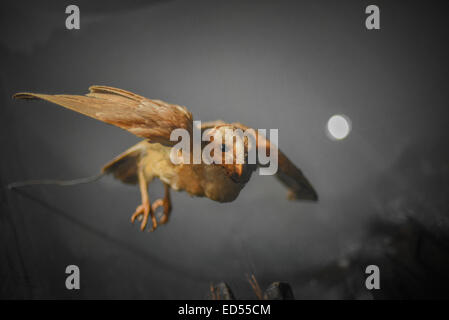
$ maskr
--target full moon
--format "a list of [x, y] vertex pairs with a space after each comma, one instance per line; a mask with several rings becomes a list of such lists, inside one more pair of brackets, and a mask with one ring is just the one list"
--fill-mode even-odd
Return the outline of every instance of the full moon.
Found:
[[349, 118], [344, 115], [334, 115], [328, 120], [327, 125], [327, 132], [329, 137], [334, 140], [341, 140], [347, 137], [351, 130], [351, 123], [349, 119]]

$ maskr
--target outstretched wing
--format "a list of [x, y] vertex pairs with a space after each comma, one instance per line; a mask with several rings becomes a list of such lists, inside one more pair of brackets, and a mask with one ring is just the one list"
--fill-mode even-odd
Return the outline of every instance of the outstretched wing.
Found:
[[[296, 167], [293, 162], [291, 162], [283, 152], [276, 147], [278, 154], [278, 170], [275, 176], [289, 189], [288, 196], [288, 200], [306, 200], [317, 201], [318, 197], [317, 193], [311, 184], [299, 168]], [[257, 130], [254, 130], [256, 137], [254, 137], [258, 148], [263, 146], [269, 155], [271, 142], [264, 136], [259, 134]], [[228, 125], [221, 120], [202, 123], [202, 129], [204, 130], [218, 126]], [[240, 123], [232, 123], [231, 125], [244, 131], [250, 128]], [[258, 165], [261, 166], [260, 162]]]
[[104, 86], [91, 86], [89, 89], [90, 92], [84, 96], [74, 95], [55, 95], [28, 93], [16, 93], [13, 98], [22, 99], [43, 99], [96, 119], [119, 127], [129, 131], [137, 136], [147, 139], [152, 142], [157, 142], [166, 145], [174, 145], [177, 141], [170, 141], [170, 135], [172, 131], [177, 128], [187, 129], [191, 134], [193, 123], [192, 115], [185, 107], [164, 102], [160, 100], [151, 100], [136, 94], [120, 89]]
[[125, 183], [132, 184], [137, 184], [138, 180], [138, 168], [140, 160], [144, 157], [148, 146], [148, 142], [144, 140], [138, 143], [122, 153], [109, 162], [102, 168], [102, 173], [113, 174], [115, 178], [120, 180]]

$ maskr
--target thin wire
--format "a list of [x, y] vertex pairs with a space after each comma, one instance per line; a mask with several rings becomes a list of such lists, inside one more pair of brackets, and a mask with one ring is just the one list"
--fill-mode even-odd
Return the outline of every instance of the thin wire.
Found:
[[15, 182], [8, 184], [7, 188], [9, 189], [20, 188], [25, 186], [36, 185], [49, 185], [70, 186], [88, 183], [93, 182], [101, 178], [106, 172], [102, 172], [92, 176], [81, 178], [70, 180], [52, 180], [48, 179], [38, 180], [31, 180]]

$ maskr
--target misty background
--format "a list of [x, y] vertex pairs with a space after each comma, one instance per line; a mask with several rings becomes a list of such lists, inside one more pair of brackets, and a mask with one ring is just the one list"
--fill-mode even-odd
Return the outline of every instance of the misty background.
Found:
[[[288, 281], [297, 299], [447, 298], [449, 255], [449, 219], [448, 82], [448, 30], [443, 2], [364, 1], [198, 1], [20, 1], [0, 3], [0, 125], [1, 135], [0, 298], [89, 299], [95, 298], [158, 299], [207, 299], [210, 283], [227, 282], [237, 298], [256, 298], [245, 277], [253, 272], [263, 289], [274, 281]], [[12, 101], [11, 96], [17, 92], [84, 94], [90, 85], [107, 85], [128, 90], [145, 96], [187, 106], [197, 120], [237, 121], [254, 128], [279, 128], [279, 147], [305, 173], [321, 197], [318, 203], [287, 202], [285, 188], [273, 177], [255, 175], [234, 202], [223, 204], [181, 193], [172, 192], [173, 209], [170, 222], [153, 233], [143, 232], [129, 220], [140, 200], [139, 187], [124, 185], [108, 176], [92, 184], [69, 187], [45, 186], [26, 187], [16, 192], [4, 188], [13, 181], [44, 178], [69, 179], [93, 175], [107, 162], [140, 140], [131, 133], [45, 102]], [[325, 124], [333, 114], [345, 114], [352, 121], [352, 131], [346, 139], [336, 142], [326, 136]], [[371, 263], [381, 267], [381, 290], [369, 291], [365, 288], [365, 267]], [[81, 290], [65, 289], [65, 267], [73, 263], [81, 267]], [[77, 3], [81, 13], [81, 30], [65, 29], [65, 7]], [[368, 31], [365, 27], [365, 7], [371, 4], [379, 5], [381, 30]], [[149, 185], [150, 200], [163, 196], [163, 186], [158, 180]]]

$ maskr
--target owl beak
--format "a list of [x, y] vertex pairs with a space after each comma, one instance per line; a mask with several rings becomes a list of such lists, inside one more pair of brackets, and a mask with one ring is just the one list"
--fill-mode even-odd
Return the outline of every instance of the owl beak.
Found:
[[236, 164], [235, 167], [235, 171], [239, 177], [241, 177], [243, 172], [243, 164]]

